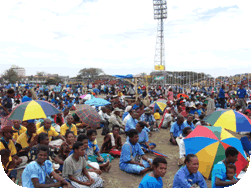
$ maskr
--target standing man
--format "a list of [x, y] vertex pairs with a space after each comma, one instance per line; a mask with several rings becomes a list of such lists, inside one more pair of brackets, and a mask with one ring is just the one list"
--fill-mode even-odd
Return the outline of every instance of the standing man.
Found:
[[222, 87], [219, 92], [219, 96], [220, 100], [221, 108], [224, 109], [225, 101], [225, 90], [224, 92], [225, 88], [225, 85], [222, 85]]
[[238, 86], [240, 87], [237, 91], [238, 103], [242, 108], [243, 113], [245, 112], [246, 108], [246, 100], [245, 100], [247, 97], [246, 89], [244, 89], [242, 85]]

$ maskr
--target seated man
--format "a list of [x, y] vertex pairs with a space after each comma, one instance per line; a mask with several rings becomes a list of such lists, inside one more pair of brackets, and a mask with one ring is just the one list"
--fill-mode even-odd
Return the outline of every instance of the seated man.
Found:
[[138, 120], [137, 120], [139, 116], [140, 115], [136, 112], [132, 112], [134, 113], [132, 115], [126, 123], [125, 128], [125, 130], [126, 134], [129, 130], [137, 128], [136, 127], [137, 122], [138, 124]]
[[27, 130], [27, 128], [21, 125], [20, 126], [20, 121], [18, 120], [14, 120], [13, 123], [13, 130], [18, 132], [14, 133], [13, 134], [13, 139], [16, 141], [19, 136]]
[[145, 174], [147, 172], [152, 170], [152, 160], [148, 158], [145, 156], [143, 151], [141, 148], [140, 144], [138, 142], [139, 137], [138, 135], [138, 131], [134, 129], [130, 129], [128, 133], [129, 138], [129, 142], [127, 142], [123, 145], [121, 154], [120, 159], [119, 166], [121, 170], [126, 172], [129, 173], [135, 173], [141, 175]]
[[172, 188], [194, 188], [199, 186], [201, 188], [207, 188], [207, 186], [204, 178], [200, 172], [198, 170], [199, 166], [199, 162], [197, 156], [193, 154], [188, 154], [186, 157], [185, 161], [186, 165], [180, 168], [177, 172], [174, 177], [173, 184]]
[[233, 147], [228, 147], [225, 152], [225, 154], [226, 158], [223, 160], [214, 165], [212, 172], [211, 178], [212, 184], [212, 188], [223, 187], [223, 188], [230, 185], [236, 184], [239, 181], [235, 179], [234, 179], [230, 181], [226, 181], [227, 177], [226, 170], [226, 166], [229, 164], [235, 164], [236, 160], [237, 162], [238, 153], [237, 149]]
[[27, 161], [27, 159], [22, 159], [18, 157], [16, 148], [13, 141], [12, 142], [13, 133], [17, 132], [13, 130], [12, 127], [13, 126], [6, 126], [0, 129], [0, 133], [2, 136], [2, 138], [0, 140], [0, 150], [5, 149], [10, 150], [10, 154], [9, 159], [10, 162], [13, 161], [15, 162], [15, 167], [21, 166], [25, 164]]
[[[139, 134], [139, 138], [138, 142], [142, 148], [145, 153], [149, 151], [154, 149], [156, 146], [156, 144], [154, 143], [149, 143], [149, 140], [147, 131], [143, 129], [146, 127], [146, 123], [141, 121], [139, 122], [138, 122], [136, 126], [136, 130], [137, 130]], [[127, 137], [127, 140], [129, 140], [129, 137]]]
[[73, 123], [73, 117], [74, 116], [68, 115], [66, 119], [67, 119], [67, 122], [60, 127], [60, 134], [61, 136], [65, 136], [67, 130], [74, 132], [74, 135], [77, 136], [77, 129], [75, 125]]
[[113, 156], [115, 157], [120, 156], [121, 152], [122, 144], [121, 140], [121, 136], [119, 135], [120, 127], [118, 125], [114, 125], [112, 129], [113, 132], [108, 134], [104, 137], [104, 141], [101, 148], [100, 152], [103, 153], [108, 153]]
[[37, 144], [37, 141], [38, 135], [36, 135], [36, 129], [35, 124], [31, 121], [29, 119], [29, 122], [26, 127], [27, 129], [27, 131], [26, 132], [21, 134], [18, 138], [16, 144], [17, 153], [19, 157], [27, 157], [29, 160], [28, 155], [28, 153], [33, 146]]
[[[40, 145], [37, 150], [37, 155], [38, 157], [36, 161], [33, 161], [27, 165], [22, 174], [22, 187], [31, 188], [50, 188], [52, 187], [57, 188], [62, 187], [66, 187], [70, 188], [71, 187], [70, 183], [69, 183], [56, 173], [55, 172], [52, 167], [52, 164], [50, 160], [47, 160], [49, 152], [48, 146], [42, 145]], [[53, 180], [49, 180], [47, 175], [52, 176], [54, 176], [52, 177], [58, 181], [56, 182]]]
[[141, 121], [145, 121], [147, 123], [147, 127], [151, 129], [149, 130], [153, 130], [154, 126], [156, 126], [156, 121], [153, 115], [151, 114], [153, 113], [151, 109], [150, 108], [146, 108], [145, 111], [145, 113], [141, 115], [140, 120]]
[[153, 161], [153, 172], [146, 174], [140, 183], [139, 188], [162, 188], [163, 186], [162, 176], [163, 177], [164, 177], [166, 173], [167, 167], [167, 161], [162, 157], [156, 157]]
[[53, 136], [56, 137], [58, 137], [64, 141], [65, 141], [65, 138], [62, 136], [57, 132], [55, 130], [51, 125], [51, 123], [52, 123], [50, 119], [46, 118], [48, 119], [45, 119], [44, 124], [45, 125], [41, 127], [37, 130], [37, 134], [43, 133], [47, 133], [49, 138], [49, 141], [51, 141]]
[[119, 125], [120, 127], [120, 132], [121, 134], [124, 133], [125, 128], [120, 117], [119, 118], [120, 113], [122, 110], [118, 108], [115, 108], [109, 119], [109, 126], [108, 126], [111, 133], [112, 129], [112, 126], [115, 125]]
[[182, 137], [182, 132], [185, 127], [186, 127], [184, 123], [184, 117], [181, 115], [180, 114], [177, 118], [177, 122], [175, 122], [171, 125], [170, 134], [170, 142], [175, 145], [177, 145], [176, 138], [178, 137]]
[[57, 169], [61, 166], [59, 165], [63, 165], [64, 162], [60, 159], [59, 159], [57, 155], [58, 153], [58, 149], [52, 148], [54, 147], [49, 146], [49, 141], [48, 134], [44, 133], [40, 133], [37, 138], [37, 142], [38, 144], [32, 147], [29, 154], [29, 160], [33, 161], [37, 159], [38, 157], [37, 150], [40, 145], [43, 145], [48, 146], [49, 153], [48, 154], [48, 160], [54, 161], [53, 166], [54, 169]]
[[188, 114], [187, 116], [187, 120], [185, 121], [184, 122], [184, 123], [186, 127], [190, 127], [193, 131], [195, 128], [193, 123], [192, 123], [194, 116], [192, 114]]
[[0, 152], [2, 165], [4, 169], [5, 172], [10, 179], [14, 182], [15, 182], [17, 173], [17, 170], [15, 170], [15, 163], [14, 161], [10, 161], [9, 156], [10, 158], [10, 153], [11, 151], [7, 149], [4, 149], [0, 150]]
[[82, 142], [78, 141], [74, 143], [73, 147], [74, 153], [69, 156], [68, 157], [64, 162], [62, 175], [65, 179], [69, 180], [72, 185], [73, 186], [77, 188], [85, 188], [89, 187], [94, 188], [103, 187], [103, 181], [100, 177], [94, 178], [96, 179], [91, 178], [86, 168], [87, 164], [86, 163], [86, 159], [84, 158], [85, 152], [84, 147]]

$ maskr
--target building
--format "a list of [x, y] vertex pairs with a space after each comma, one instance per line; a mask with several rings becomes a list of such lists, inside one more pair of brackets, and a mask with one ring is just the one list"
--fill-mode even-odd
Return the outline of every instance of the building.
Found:
[[25, 76], [25, 69], [24, 68], [13, 65], [10, 67], [16, 72], [18, 76], [23, 76], [21, 77]]

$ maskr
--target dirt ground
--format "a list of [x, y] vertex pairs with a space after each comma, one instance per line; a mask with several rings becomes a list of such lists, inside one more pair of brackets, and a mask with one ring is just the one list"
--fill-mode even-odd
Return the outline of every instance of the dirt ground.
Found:
[[[167, 170], [167, 172], [164, 178], [163, 177], [164, 188], [170, 188], [172, 187], [173, 179], [175, 174], [178, 170], [179, 168], [177, 165], [177, 163], [179, 155], [179, 150], [178, 146], [175, 146], [171, 145], [169, 141], [170, 137], [169, 133], [170, 132], [165, 129], [161, 129], [160, 131], [156, 132], [152, 132], [152, 136], [150, 137], [149, 138], [150, 142], [153, 142], [157, 144], [157, 146], [155, 150], [166, 155], [170, 157], [171, 159], [167, 158], [168, 165]], [[119, 169], [119, 158], [115, 158], [112, 162], [112, 168], [111, 168], [109, 173], [102, 173], [101, 176], [105, 181], [105, 183], [104, 187], [109, 188], [136, 188], [138, 187], [140, 182], [144, 176], [140, 176], [136, 175], [128, 174], [124, 172]], [[102, 145], [103, 137], [101, 134], [102, 129], [98, 130], [97, 140], [99, 147]], [[17, 179], [20, 179], [19, 184], [21, 186], [22, 186], [21, 182], [21, 176], [23, 169], [22, 169], [18, 171]], [[147, 154], [146, 153], [147, 157], [154, 159], [156, 156], [152, 154]], [[210, 180], [206, 180], [208, 187], [211, 187], [211, 182]], [[122, 136], [122, 140], [124, 143], [126, 139], [125, 135], [121, 135]]]

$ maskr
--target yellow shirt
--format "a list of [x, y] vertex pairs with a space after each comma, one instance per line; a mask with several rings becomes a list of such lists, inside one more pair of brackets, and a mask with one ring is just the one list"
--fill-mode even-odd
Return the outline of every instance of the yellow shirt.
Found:
[[[28, 136], [26, 132], [25, 132], [21, 134], [18, 138], [16, 142], [22, 146], [22, 148], [25, 148], [29, 146], [28, 140]], [[36, 133], [33, 133], [33, 135], [31, 141], [33, 141], [35, 136], [36, 136]]]
[[[13, 156], [17, 154], [17, 151], [13, 141], [11, 140], [9, 140], [8, 147], [11, 152], [10, 151], [10, 156]], [[0, 142], [0, 150], [5, 149], [6, 149], [3, 144], [4, 143]], [[12, 160], [13, 159], [9, 160], [12, 161]]]
[[15, 131], [18, 131], [15, 133], [13, 133], [13, 139], [17, 140], [18, 137], [27, 130], [27, 128], [23, 126], [20, 126], [20, 128], [18, 130], [14, 128], [14, 126], [11, 128]]
[[41, 123], [39, 121], [36, 125], [36, 126], [37, 131], [40, 127]]
[[124, 96], [123, 95], [123, 93], [122, 92], [118, 92], [118, 97]]
[[60, 134], [63, 136], [65, 136], [66, 131], [69, 130], [75, 133], [74, 134], [76, 137], [77, 135], [77, 129], [75, 125], [73, 124], [72, 123], [71, 127], [68, 127], [67, 123], [63, 124], [60, 128]]
[[161, 119], [160, 118], [160, 114], [157, 112], [155, 113], [154, 114], [154, 118], [157, 120]]
[[51, 141], [53, 135], [55, 137], [60, 135], [59, 134], [59, 133], [55, 131], [55, 129], [51, 126], [49, 130], [45, 130], [44, 127], [45, 126], [41, 127], [37, 130], [37, 134], [43, 133], [47, 133], [49, 138], [49, 141]]

